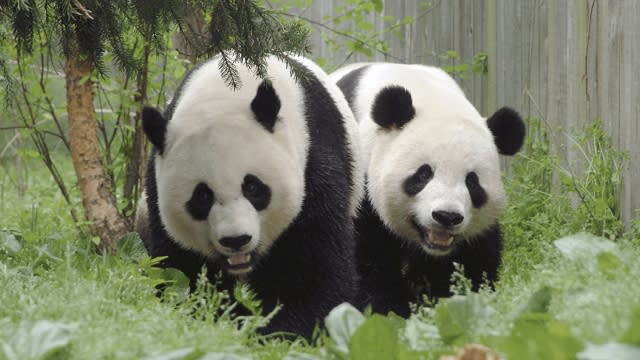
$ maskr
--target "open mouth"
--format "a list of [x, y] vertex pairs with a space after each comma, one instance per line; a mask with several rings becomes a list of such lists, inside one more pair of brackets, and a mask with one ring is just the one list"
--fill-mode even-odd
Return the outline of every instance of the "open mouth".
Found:
[[252, 251], [248, 253], [239, 253], [231, 255], [225, 258], [224, 266], [229, 273], [234, 274], [241, 274], [249, 272], [253, 266], [255, 262], [255, 255]]
[[419, 224], [413, 216], [411, 219], [411, 223], [418, 233], [423, 244], [427, 247], [434, 250], [447, 251], [451, 250], [455, 237], [453, 233], [441, 230], [429, 229]]

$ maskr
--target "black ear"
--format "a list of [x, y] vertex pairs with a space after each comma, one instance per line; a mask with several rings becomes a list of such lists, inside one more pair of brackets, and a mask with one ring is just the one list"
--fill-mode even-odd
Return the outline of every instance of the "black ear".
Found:
[[390, 86], [384, 88], [377, 94], [373, 104], [371, 116], [376, 123], [382, 127], [388, 129], [395, 125], [397, 128], [401, 128], [415, 116], [415, 110], [412, 104], [412, 100], [411, 95], [406, 88], [399, 86]]
[[499, 153], [505, 155], [513, 155], [518, 152], [523, 144], [526, 132], [525, 124], [519, 114], [513, 109], [506, 107], [502, 107], [493, 114], [487, 121], [487, 125], [493, 134]]
[[269, 131], [273, 133], [275, 124], [281, 105], [280, 101], [272, 85], [266, 81], [263, 81], [258, 87], [256, 96], [251, 103], [251, 108], [258, 122]]
[[159, 152], [162, 155], [164, 149], [167, 126], [168, 122], [162, 114], [156, 109], [152, 107], [145, 106], [142, 111], [142, 115], [143, 129], [148, 139], [155, 147]]

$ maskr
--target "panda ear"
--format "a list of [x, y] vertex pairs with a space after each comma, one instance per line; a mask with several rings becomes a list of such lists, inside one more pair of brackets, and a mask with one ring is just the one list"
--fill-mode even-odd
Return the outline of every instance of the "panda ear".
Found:
[[251, 108], [258, 122], [266, 129], [273, 134], [275, 124], [281, 105], [280, 101], [272, 85], [268, 81], [263, 81], [258, 87], [256, 96], [251, 103]]
[[495, 143], [500, 154], [507, 155], [513, 155], [518, 152], [523, 144], [526, 132], [525, 124], [519, 114], [513, 109], [506, 107], [502, 107], [493, 114], [487, 121], [487, 125], [493, 134]]
[[166, 133], [168, 122], [164, 116], [156, 109], [152, 107], [145, 106], [142, 110], [142, 115], [143, 129], [148, 139], [155, 147], [159, 152], [162, 155], [164, 149]]
[[415, 116], [415, 110], [412, 104], [412, 98], [410, 93], [406, 88], [399, 86], [390, 86], [382, 89], [376, 96], [373, 105], [371, 115], [374, 121], [383, 128], [388, 129], [395, 125], [399, 130], [407, 123]]

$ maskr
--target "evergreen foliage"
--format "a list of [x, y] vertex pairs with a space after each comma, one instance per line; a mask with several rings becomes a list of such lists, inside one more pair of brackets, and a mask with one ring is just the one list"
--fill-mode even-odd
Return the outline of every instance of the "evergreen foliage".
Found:
[[[49, 36], [50, 52], [60, 46], [65, 56], [77, 56], [91, 62], [100, 75], [106, 75], [103, 57], [106, 51], [112, 52], [115, 62], [124, 71], [134, 73], [141, 70], [141, 60], [136, 56], [132, 44], [128, 44], [125, 35], [130, 31], [137, 31], [144, 41], [153, 45], [156, 50], [164, 50], [163, 33], [178, 31], [184, 36], [190, 48], [194, 49], [197, 58], [208, 57], [219, 53], [223, 54], [222, 72], [229, 85], [235, 87], [240, 85], [232, 61], [236, 55], [242, 63], [255, 70], [259, 76], [266, 78], [266, 68], [264, 57], [269, 53], [286, 60], [286, 53], [303, 53], [308, 51], [306, 41], [307, 29], [301, 21], [295, 20], [283, 21], [279, 15], [249, 0], [221, 0], [213, 1], [191, 0], [136, 0], [132, 1], [118, 0], [111, 1], [91, 0], [0, 0], [0, 22], [9, 23], [13, 36], [0, 36], [0, 45], [14, 40], [21, 52], [33, 53], [36, 32], [41, 31]], [[186, 18], [194, 13], [203, 14], [208, 23], [207, 33], [203, 34], [187, 25]], [[5, 68], [0, 61], [0, 70]]]

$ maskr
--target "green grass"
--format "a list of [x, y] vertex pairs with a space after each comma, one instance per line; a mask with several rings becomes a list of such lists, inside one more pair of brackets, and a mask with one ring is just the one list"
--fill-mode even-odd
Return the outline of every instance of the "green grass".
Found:
[[[80, 234], [70, 220], [68, 208], [42, 165], [30, 162], [26, 196], [19, 198], [15, 191], [13, 168], [6, 162], [0, 170], [0, 286], [0, 359], [210, 359], [233, 358], [276, 359], [437, 359], [440, 354], [451, 354], [464, 343], [481, 342], [511, 359], [584, 359], [635, 358], [640, 352], [640, 251], [639, 222], [625, 230], [617, 218], [615, 198], [625, 157], [613, 150], [596, 123], [580, 132], [577, 139], [585, 154], [581, 172], [571, 174], [550, 150], [544, 129], [533, 122], [525, 153], [513, 160], [506, 183], [511, 200], [503, 218], [505, 254], [500, 281], [495, 292], [469, 293], [464, 279], [456, 283], [458, 295], [431, 307], [417, 308], [414, 316], [406, 321], [393, 316], [363, 315], [348, 306], [335, 309], [327, 322], [330, 334], [322, 333], [311, 346], [301, 341], [293, 343], [256, 336], [254, 330], [263, 319], [257, 315], [244, 320], [243, 325], [226, 315], [215, 316], [214, 308], [234, 306], [226, 301], [227, 297], [203, 283], [198, 293], [189, 296], [179, 280], [163, 300], [155, 296], [154, 285], [173, 275], [153, 270], [136, 237], [129, 237], [115, 256], [96, 255], [91, 241]], [[62, 171], [72, 184], [74, 177], [71, 166], [66, 162]]]

